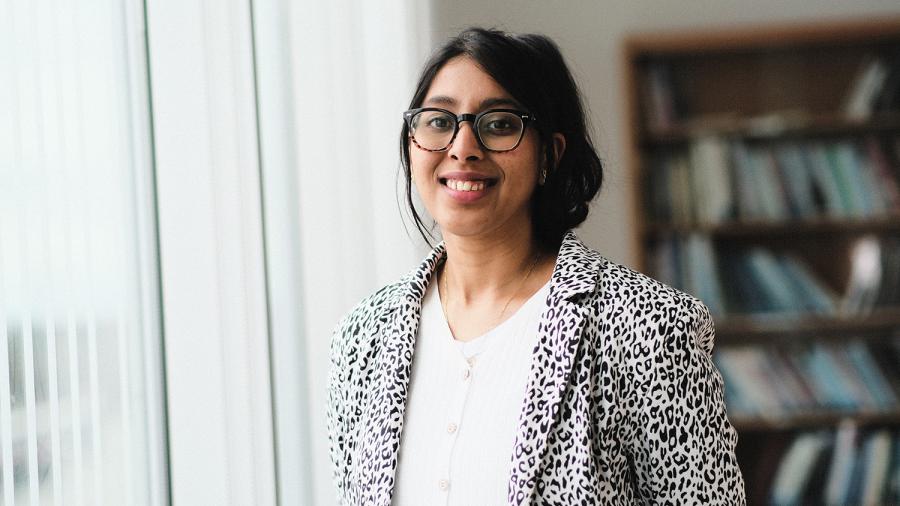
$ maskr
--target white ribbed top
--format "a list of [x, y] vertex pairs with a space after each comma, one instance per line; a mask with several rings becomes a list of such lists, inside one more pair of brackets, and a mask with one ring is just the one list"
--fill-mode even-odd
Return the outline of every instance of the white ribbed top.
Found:
[[443, 314], [436, 283], [431, 283], [424, 298], [413, 361], [392, 504], [396, 506], [421, 505], [506, 505], [509, 470], [518, 421], [537, 335], [537, 326], [549, 289], [549, 281], [513, 315], [488, 333], [468, 342], [457, 341], [453, 338]]

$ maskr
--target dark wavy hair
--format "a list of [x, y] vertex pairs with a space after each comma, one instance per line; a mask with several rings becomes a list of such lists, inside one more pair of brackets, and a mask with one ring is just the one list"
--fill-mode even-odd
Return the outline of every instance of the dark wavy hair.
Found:
[[[603, 166], [591, 140], [579, 90], [556, 44], [546, 36], [537, 34], [513, 34], [493, 29], [469, 28], [447, 42], [434, 53], [425, 65], [410, 103], [409, 109], [420, 107], [436, 74], [451, 59], [461, 56], [471, 58], [518, 102], [538, 119], [534, 124], [547, 160], [550, 164], [545, 184], [536, 188], [531, 203], [532, 230], [539, 247], [548, 253], [557, 251], [567, 230], [581, 224], [587, 217], [590, 203], [602, 186]], [[405, 121], [400, 134], [400, 158], [405, 177], [406, 199], [409, 210], [422, 237], [430, 244], [434, 238], [422, 221], [413, 204], [408, 131]], [[566, 148], [556, 167], [552, 165], [554, 158], [552, 136], [555, 132], [565, 136]]]

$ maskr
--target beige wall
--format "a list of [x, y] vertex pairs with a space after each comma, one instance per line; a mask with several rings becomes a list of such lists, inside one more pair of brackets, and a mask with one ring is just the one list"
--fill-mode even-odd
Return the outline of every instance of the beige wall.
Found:
[[432, 0], [433, 40], [437, 43], [470, 25], [492, 26], [512, 31], [544, 33], [556, 40], [571, 66], [584, 94], [594, 124], [595, 140], [606, 163], [606, 182], [588, 220], [581, 228], [580, 235], [591, 245], [613, 260], [634, 266], [636, 258], [632, 238], [630, 175], [625, 167], [624, 94], [620, 72], [620, 42], [625, 34], [637, 31], [783, 22], [830, 20], [900, 14], [900, 3], [896, 0], [721, 0], [717, 1], [671, 0], [636, 0], [615, 2], [607, 0], [550, 0], [538, 1], [494, 0]]

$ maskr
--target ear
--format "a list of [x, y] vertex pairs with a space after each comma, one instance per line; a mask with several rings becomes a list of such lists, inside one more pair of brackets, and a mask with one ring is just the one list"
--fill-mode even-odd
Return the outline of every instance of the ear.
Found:
[[557, 132], [552, 135], [552, 142], [553, 162], [551, 166], [550, 165], [551, 170], [559, 166], [560, 161], [564, 154], [566, 147], [566, 139], [562, 134]]

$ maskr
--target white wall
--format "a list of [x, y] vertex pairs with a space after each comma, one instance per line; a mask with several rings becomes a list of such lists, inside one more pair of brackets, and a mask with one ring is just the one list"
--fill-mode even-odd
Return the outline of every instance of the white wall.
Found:
[[661, 29], [707, 28], [728, 25], [799, 22], [893, 15], [900, 15], [900, 2], [893, 0], [708, 0], [701, 1], [643, 0], [620, 1], [602, 0], [550, 0], [540, 1], [492, 0], [432, 0], [432, 24], [435, 31], [433, 39], [437, 43], [471, 25], [494, 27], [517, 32], [537, 32], [546, 34], [558, 43], [578, 80], [591, 114], [595, 132], [595, 141], [606, 164], [606, 181], [589, 218], [580, 231], [582, 238], [609, 258], [633, 266], [637, 260], [631, 235], [634, 226], [631, 221], [632, 179], [625, 164], [625, 95], [620, 71], [621, 41], [626, 34]]

